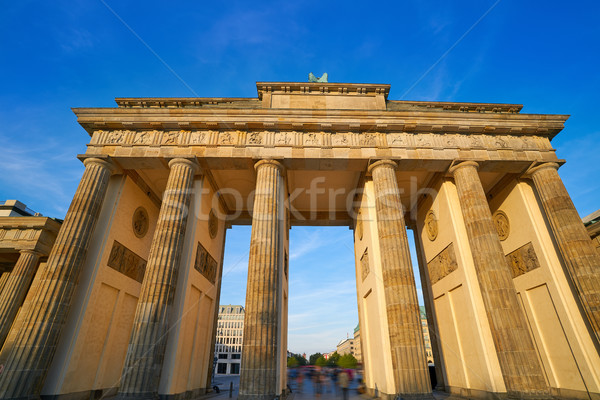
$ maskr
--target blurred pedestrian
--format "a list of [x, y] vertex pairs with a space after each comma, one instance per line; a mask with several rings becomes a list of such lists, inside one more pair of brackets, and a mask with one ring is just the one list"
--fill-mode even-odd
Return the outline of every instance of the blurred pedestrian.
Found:
[[302, 393], [303, 387], [303, 375], [302, 371], [298, 371], [300, 372], [297, 375], [297, 387], [296, 389], [298, 393]]
[[315, 367], [312, 378], [313, 378], [314, 392], [315, 398], [319, 398], [322, 392], [322, 391], [321, 370], [320, 372], [319, 367]]
[[342, 370], [338, 376], [338, 381], [342, 392], [342, 396], [343, 400], [348, 400], [349, 380], [350, 382], [349, 375], [347, 371], [348, 370]]

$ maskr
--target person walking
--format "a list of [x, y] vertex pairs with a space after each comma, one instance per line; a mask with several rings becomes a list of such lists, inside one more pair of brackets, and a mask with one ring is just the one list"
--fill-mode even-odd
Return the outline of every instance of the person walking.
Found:
[[303, 387], [303, 377], [304, 373], [301, 369], [297, 375], [297, 387], [296, 389], [298, 393], [302, 393]]
[[338, 380], [340, 388], [342, 392], [342, 396], [343, 400], [348, 400], [349, 380], [349, 375], [347, 371], [346, 370], [342, 370], [338, 376]]

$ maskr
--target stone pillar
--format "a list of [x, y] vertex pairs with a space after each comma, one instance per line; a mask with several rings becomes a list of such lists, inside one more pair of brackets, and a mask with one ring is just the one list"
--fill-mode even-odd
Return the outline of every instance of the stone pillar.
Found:
[[149, 255], [145, 274], [135, 314], [133, 328], [122, 374], [119, 394], [119, 398], [131, 398], [148, 399], [157, 398], [169, 327], [169, 316], [175, 295], [177, 279], [191, 199], [194, 176], [198, 169], [197, 163], [188, 159], [176, 158], [169, 162], [170, 171]]
[[492, 219], [491, 213], [478, 173], [478, 163], [467, 161], [452, 167], [450, 171], [454, 177], [471, 251], [478, 280], [506, 388], [510, 395], [548, 398], [547, 386], [542, 368], [528, 328], [527, 322], [518, 301], [517, 295], [501, 243]]
[[277, 393], [279, 370], [278, 359], [280, 352], [288, 349], [280, 349], [278, 318], [282, 305], [279, 300], [282, 288], [281, 275], [284, 267], [283, 246], [283, 236], [286, 228], [284, 199], [283, 166], [275, 160], [262, 160], [255, 164], [257, 178], [253, 212], [248, 274], [244, 328], [244, 343], [242, 349], [242, 360], [239, 395], [238, 399], [273, 399], [282, 393]]
[[431, 388], [423, 337], [415, 280], [413, 274], [409, 247], [400, 195], [395, 172], [398, 164], [389, 160], [382, 160], [370, 165], [369, 170], [373, 177], [378, 236], [381, 255], [382, 275], [385, 294], [387, 319], [388, 323], [393, 371], [397, 393], [401, 396], [421, 396], [431, 398]]
[[600, 341], [600, 255], [596, 250], [584, 225], [557, 171], [559, 167], [557, 163], [545, 163], [534, 168], [527, 173], [533, 181], [561, 254], [571, 280], [597, 340]]
[[[3, 290], [4, 290], [6, 283], [8, 280], [10, 276], [10, 272], [3, 272], [1, 276], [0, 277], [0, 295]], [[0, 345], [1, 347], [1, 343]]]
[[34, 275], [41, 255], [39, 252], [31, 250], [21, 250], [19, 258], [8, 278], [5, 288], [0, 294], [0, 346], [4, 343], [19, 309], [22, 305]]
[[85, 170], [50, 254], [39, 283], [39, 288], [29, 301], [24, 304], [18, 318], [23, 321], [18, 332], [9, 334], [15, 338], [11, 343], [11, 348], [3, 347], [2, 352], [6, 357], [5, 369], [0, 376], [0, 399], [21, 399], [39, 395], [49, 367], [57, 347], [61, 331], [65, 323], [74, 290], [78, 281], [87, 252], [91, 236], [94, 230], [106, 192], [113, 167], [107, 160], [96, 158], [89, 158], [84, 161]]
[[445, 390], [445, 384], [444, 369], [442, 365], [441, 343], [439, 341], [438, 329], [435, 316], [433, 294], [428, 272], [428, 268], [422, 243], [415, 226], [413, 230], [414, 235], [415, 249], [419, 265], [419, 270], [428, 326], [429, 335], [431, 344], [434, 361], [436, 380], [436, 390]]

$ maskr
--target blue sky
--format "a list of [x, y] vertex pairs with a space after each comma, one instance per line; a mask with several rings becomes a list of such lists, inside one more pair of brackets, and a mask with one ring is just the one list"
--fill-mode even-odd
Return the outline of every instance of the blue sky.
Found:
[[[63, 218], [84, 168], [74, 155], [84, 152], [89, 137], [76, 121], [70, 107], [115, 107], [114, 97], [255, 97], [255, 81], [305, 81], [308, 73], [328, 73], [332, 82], [391, 83], [391, 99], [521, 103], [524, 113], [572, 114], [564, 130], [553, 142], [559, 156], [569, 162], [559, 171], [582, 217], [600, 208], [598, 150], [597, 97], [600, 90], [600, 25], [597, 21], [600, 9], [598, 2], [518, 1], [514, 0], [355, 2], [271, 2], [221, 1], [205, 2], [113, 1], [3, 1], [0, 27], [0, 199], [17, 198], [42, 214]], [[295, 228], [291, 230], [290, 351], [328, 351], [356, 325], [356, 317], [351, 232], [344, 228]], [[243, 226], [229, 231], [222, 301], [228, 303], [244, 303], [233, 282], [244, 279], [250, 230]], [[321, 326], [320, 335], [305, 336], [318, 333], [311, 326]]]

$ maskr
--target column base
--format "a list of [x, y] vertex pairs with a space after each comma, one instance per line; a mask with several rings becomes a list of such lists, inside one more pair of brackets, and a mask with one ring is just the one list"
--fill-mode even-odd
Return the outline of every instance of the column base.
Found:
[[[464, 400], [468, 399], [485, 400], [537, 400], [560, 399], [573, 399], [575, 398], [558, 396], [556, 394], [547, 392], [534, 393], [530, 393], [510, 392], [512, 393], [503, 392], [499, 393], [495, 392], [491, 392], [475, 389], [455, 387], [447, 387], [446, 393], [450, 396], [443, 400]], [[589, 399], [586, 392], [585, 399]]]
[[159, 397], [158, 393], [152, 392], [144, 392], [142, 393], [119, 393], [112, 399], [115, 400], [160, 400], [160, 395]]
[[366, 395], [369, 397], [385, 400], [435, 400], [433, 393], [405, 394], [389, 394], [370, 388], [366, 388]]
[[287, 391], [280, 395], [266, 394], [259, 394], [249, 395], [251, 394], [238, 395], [237, 399], [240, 400], [282, 400], [288, 398], [289, 393], [288, 395]]

